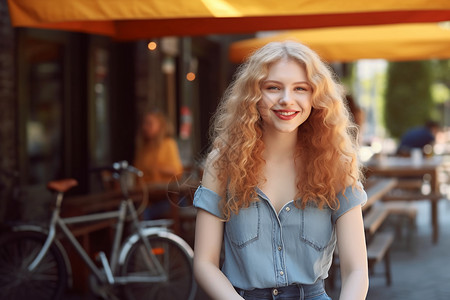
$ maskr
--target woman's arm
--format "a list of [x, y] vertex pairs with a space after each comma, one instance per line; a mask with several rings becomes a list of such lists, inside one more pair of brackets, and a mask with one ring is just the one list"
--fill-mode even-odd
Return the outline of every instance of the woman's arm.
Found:
[[224, 224], [222, 220], [211, 214], [203, 210], [199, 210], [197, 216], [196, 223], [194, 255], [194, 273], [198, 283], [204, 289], [206, 293], [214, 299], [242, 299], [237, 293], [229, 281], [219, 268], [219, 264], [221, 248], [223, 236], [223, 230]]
[[[219, 267], [220, 256], [224, 231], [224, 224], [223, 220], [205, 210], [199, 209], [196, 218], [195, 243], [194, 248], [194, 274], [200, 286], [204, 289], [206, 293], [214, 299], [242, 299], [235, 290], [230, 282], [222, 272]], [[223, 186], [217, 178], [217, 172], [208, 161], [203, 174], [202, 185], [205, 187], [212, 190], [218, 194], [221, 194]]]
[[341, 216], [336, 222], [340, 265], [342, 286], [340, 296], [340, 300], [365, 300], [368, 289], [368, 276], [367, 255], [364, 232], [364, 228], [360, 204]]

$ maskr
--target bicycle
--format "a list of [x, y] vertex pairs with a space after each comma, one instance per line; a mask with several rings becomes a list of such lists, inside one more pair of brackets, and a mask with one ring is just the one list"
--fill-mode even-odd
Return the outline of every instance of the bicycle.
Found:
[[[118, 177], [121, 189], [122, 199], [117, 210], [64, 218], [59, 217], [64, 193], [78, 184], [75, 179], [68, 179], [50, 182], [47, 187], [56, 193], [56, 202], [48, 228], [31, 225], [14, 226], [11, 231], [0, 238], [0, 299], [60, 299], [71, 282], [71, 267], [66, 251], [56, 236], [57, 228], [61, 231], [91, 271], [98, 285], [97, 294], [106, 299], [124, 299], [193, 299], [196, 291], [192, 264], [193, 250], [184, 240], [169, 230], [170, 220], [160, 220], [140, 222], [138, 218], [138, 212], [148, 202], [143, 200], [138, 209], [135, 208], [133, 201], [129, 196], [124, 175], [132, 173], [142, 177], [142, 172], [124, 162], [114, 163], [110, 170]], [[110, 259], [101, 251], [97, 256], [98, 266], [89, 256], [66, 225], [104, 220], [117, 219]], [[126, 223], [132, 223], [134, 230], [121, 244]]]

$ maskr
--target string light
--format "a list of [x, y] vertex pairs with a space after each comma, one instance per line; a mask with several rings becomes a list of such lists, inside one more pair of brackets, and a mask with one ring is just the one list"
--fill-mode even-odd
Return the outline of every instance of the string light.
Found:
[[192, 81], [195, 80], [196, 76], [195, 73], [191, 72], [190, 72], [186, 74], [186, 78], [188, 81]]
[[149, 42], [148, 45], [148, 49], [151, 51], [155, 50], [157, 47], [157, 43], [152, 41], [153, 42]]

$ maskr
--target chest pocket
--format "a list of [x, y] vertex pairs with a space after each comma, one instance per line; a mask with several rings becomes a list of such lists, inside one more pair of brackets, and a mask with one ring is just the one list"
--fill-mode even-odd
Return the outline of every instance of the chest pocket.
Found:
[[313, 206], [307, 205], [304, 210], [301, 210], [300, 218], [301, 226], [300, 235], [300, 239], [308, 245], [318, 251], [322, 251], [328, 247], [332, 242], [333, 227], [331, 217], [331, 213], [329, 209], [319, 209]]
[[225, 229], [228, 237], [233, 245], [241, 249], [259, 238], [260, 230], [260, 202], [253, 202], [248, 208], [244, 208], [239, 211], [238, 215], [232, 214], [231, 218], [226, 224]]

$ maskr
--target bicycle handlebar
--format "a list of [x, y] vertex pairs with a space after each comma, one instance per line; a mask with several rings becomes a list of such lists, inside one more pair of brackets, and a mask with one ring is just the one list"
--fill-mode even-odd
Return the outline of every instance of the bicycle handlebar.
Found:
[[92, 167], [91, 172], [96, 172], [109, 171], [117, 174], [120, 175], [125, 172], [133, 173], [139, 177], [143, 177], [143, 172], [135, 167], [131, 165], [125, 160], [121, 161], [115, 162], [112, 165], [93, 168]]
[[[100, 167], [93, 168], [89, 171], [94, 172], [99, 172], [108, 171], [114, 174], [113, 179], [114, 178], [120, 182], [120, 188], [124, 196], [128, 198], [128, 188], [126, 183], [122, 180], [124, 175], [128, 173], [132, 173], [139, 177], [143, 177], [143, 172], [137, 168], [131, 165], [125, 160], [121, 161], [115, 162], [112, 165]], [[148, 189], [146, 185], [145, 185], [143, 181], [138, 181], [143, 194], [143, 198], [140, 204], [136, 209], [138, 215], [142, 213], [148, 204]]]

